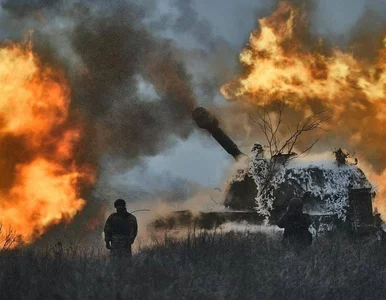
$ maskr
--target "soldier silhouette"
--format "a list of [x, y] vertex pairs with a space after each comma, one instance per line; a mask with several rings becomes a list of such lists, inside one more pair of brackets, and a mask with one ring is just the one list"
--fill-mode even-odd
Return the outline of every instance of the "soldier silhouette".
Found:
[[297, 198], [292, 198], [287, 208], [287, 211], [281, 218], [277, 223], [278, 227], [285, 229], [282, 242], [287, 247], [297, 249], [301, 249], [312, 244], [312, 235], [308, 230], [311, 224], [311, 220], [309, 214], [302, 213], [303, 207], [303, 203], [301, 199]]
[[106, 248], [111, 250], [111, 255], [114, 257], [131, 257], [131, 247], [137, 235], [138, 227], [136, 217], [128, 212], [127, 213], [126, 206], [126, 202], [122, 199], [117, 199], [114, 203], [114, 207], [116, 208], [117, 212], [110, 215], [107, 220], [104, 229]]

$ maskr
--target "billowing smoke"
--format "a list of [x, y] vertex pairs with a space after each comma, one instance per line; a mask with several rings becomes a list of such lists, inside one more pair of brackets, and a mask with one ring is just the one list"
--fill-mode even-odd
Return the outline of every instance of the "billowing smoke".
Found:
[[[113, 11], [110, 16], [105, 14], [101, 17], [94, 18], [78, 25], [73, 32], [73, 44], [75, 51], [81, 58], [86, 74], [75, 76], [72, 86], [74, 91], [74, 101], [97, 125], [102, 127], [103, 141], [97, 140], [96, 146], [113, 155], [120, 155], [126, 158], [135, 158], [140, 155], [154, 155], [166, 144], [170, 133], [186, 137], [191, 128], [189, 118], [191, 112], [194, 106], [194, 97], [189, 85], [189, 79], [181, 63], [176, 60], [172, 48], [167, 41], [156, 40], [143, 29], [137, 28], [133, 24], [134, 20], [127, 19], [129, 11], [120, 8], [119, 12]], [[141, 95], [138, 87], [141, 83], [146, 86], [146, 90], [153, 89], [155, 95]]]
[[[23, 39], [28, 30], [33, 29], [32, 38], [33, 51], [37, 53], [43, 65], [53, 65], [59, 69], [64, 69], [69, 83], [71, 100], [69, 118], [82, 126], [83, 134], [73, 155], [79, 160], [95, 166], [99, 174], [105, 170], [118, 172], [136, 163], [141, 157], [155, 155], [175, 142], [179, 138], [186, 138], [193, 129], [190, 118], [195, 102], [189, 76], [180, 60], [176, 49], [169, 40], [155, 37], [142, 26], [143, 11], [138, 7], [125, 1], [115, 1], [111, 4], [104, 1], [6, 1], [2, 3], [4, 18], [11, 19], [8, 38]], [[85, 215], [97, 215], [101, 203], [94, 204], [90, 201]], [[105, 174], [99, 179], [99, 184], [109, 175]], [[5, 35], [7, 30], [5, 26], [2, 30]]]

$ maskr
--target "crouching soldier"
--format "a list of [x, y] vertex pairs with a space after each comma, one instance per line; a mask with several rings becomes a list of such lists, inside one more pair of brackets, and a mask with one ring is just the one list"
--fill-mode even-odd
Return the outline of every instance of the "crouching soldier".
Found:
[[122, 199], [117, 199], [114, 203], [117, 212], [110, 215], [107, 220], [104, 229], [106, 248], [111, 250], [111, 255], [114, 257], [131, 257], [131, 247], [136, 237], [138, 228], [137, 221], [134, 215], [130, 214], [126, 209], [126, 202]]
[[297, 198], [292, 198], [287, 208], [287, 211], [281, 218], [277, 223], [278, 227], [285, 229], [282, 242], [285, 246], [296, 250], [301, 249], [312, 244], [312, 235], [308, 230], [311, 224], [311, 220], [309, 214], [303, 213], [303, 203], [301, 199]]

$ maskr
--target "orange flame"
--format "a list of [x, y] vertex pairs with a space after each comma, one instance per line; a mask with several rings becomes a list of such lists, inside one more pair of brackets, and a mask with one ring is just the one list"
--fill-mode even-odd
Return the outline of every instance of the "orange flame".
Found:
[[0, 122], [0, 220], [5, 228], [10, 227], [17, 233], [23, 243], [29, 243], [44, 233], [50, 225], [71, 220], [77, 212], [81, 210], [85, 204], [85, 200], [80, 197], [80, 186], [84, 184], [91, 184], [94, 179], [94, 172], [92, 168], [78, 164], [74, 158], [75, 147], [81, 141], [82, 135], [81, 127], [69, 123], [70, 90], [63, 73], [59, 70], [43, 65], [37, 56], [33, 53], [31, 45], [27, 43], [4, 46], [0, 48]]
[[[306, 24], [302, 10], [295, 8], [290, 2], [281, 2], [278, 9], [272, 16], [259, 20], [260, 28], [251, 34], [248, 47], [240, 55], [240, 61], [246, 70], [246, 74], [222, 87], [222, 94], [228, 98], [238, 98], [243, 96], [252, 101], [260, 102], [268, 96], [272, 98], [282, 98], [286, 101], [291, 101], [295, 105], [303, 105], [313, 98], [323, 99], [324, 103], [335, 108], [344, 108], [348, 100], [357, 97], [364, 97], [372, 102], [385, 100], [386, 96], [385, 84], [386, 76], [385, 64], [386, 58], [386, 46], [380, 53], [378, 62], [371, 65], [354, 57], [353, 53], [345, 53], [338, 49], [333, 49], [328, 56], [319, 49], [308, 50], [303, 47], [302, 34], [303, 28]], [[344, 95], [343, 103], [337, 98]]]
[[249, 42], [239, 57], [244, 73], [222, 86], [221, 91], [226, 98], [253, 103], [260, 106], [280, 98], [292, 109], [306, 113], [322, 108], [327, 109], [332, 116], [332, 120], [326, 125], [330, 132], [325, 134], [325, 141], [334, 139], [345, 145], [334, 145], [338, 147], [345, 146], [356, 148], [361, 156], [374, 172], [370, 175], [380, 186], [380, 192], [377, 198], [377, 207], [386, 219], [386, 187], [381, 183], [386, 176], [386, 95], [386, 36], [376, 58], [359, 57], [350, 52], [335, 48], [328, 48], [321, 39], [317, 40], [308, 33], [308, 24], [304, 7], [298, 7], [288, 1], [281, 1], [273, 14], [258, 21], [260, 27], [250, 34]]

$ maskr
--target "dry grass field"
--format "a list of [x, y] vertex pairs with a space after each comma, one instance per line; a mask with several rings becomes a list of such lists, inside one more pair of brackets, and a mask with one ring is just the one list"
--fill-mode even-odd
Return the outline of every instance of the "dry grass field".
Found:
[[310, 248], [300, 253], [292, 253], [282, 248], [278, 238], [259, 233], [248, 233], [198, 232], [178, 239], [166, 238], [138, 250], [130, 261], [111, 261], [104, 250], [86, 249], [76, 246], [51, 247], [43, 249], [30, 248], [0, 252], [0, 299], [16, 299], [141, 299], [386, 299], [386, 247], [374, 241], [362, 239], [352, 240], [338, 235], [319, 237]]

